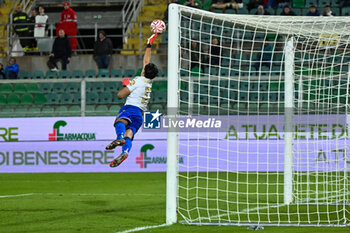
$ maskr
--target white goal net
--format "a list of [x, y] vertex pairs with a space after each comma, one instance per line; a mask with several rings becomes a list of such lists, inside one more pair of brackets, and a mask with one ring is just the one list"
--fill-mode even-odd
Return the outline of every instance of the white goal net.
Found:
[[[289, 225], [350, 226], [350, 206], [349, 173], [350, 169], [348, 115], [348, 105], [350, 77], [349, 69], [350, 53], [350, 17], [301, 17], [218, 14], [171, 4], [169, 22], [169, 60], [168, 113], [173, 107], [178, 115], [222, 120], [222, 126], [218, 128], [209, 127], [206, 131], [197, 129], [169, 133], [168, 140], [168, 222], [178, 221], [192, 224], [249, 225], [254, 224]], [[177, 213], [175, 219], [172, 212], [175, 204]]]

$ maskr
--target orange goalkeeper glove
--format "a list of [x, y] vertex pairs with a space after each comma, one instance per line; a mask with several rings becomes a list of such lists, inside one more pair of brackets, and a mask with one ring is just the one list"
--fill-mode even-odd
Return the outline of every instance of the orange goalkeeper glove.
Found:
[[128, 78], [123, 78], [122, 83], [124, 87], [128, 86], [130, 83], [130, 79]]
[[148, 38], [147, 43], [147, 48], [151, 48], [152, 45], [155, 39], [155, 38], [159, 35], [156, 33], [154, 34], [150, 37]]

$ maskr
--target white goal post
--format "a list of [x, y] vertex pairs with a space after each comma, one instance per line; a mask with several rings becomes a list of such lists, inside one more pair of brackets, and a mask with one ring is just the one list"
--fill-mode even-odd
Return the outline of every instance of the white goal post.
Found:
[[169, 10], [168, 35], [168, 116], [199, 118], [222, 122], [220, 128], [209, 127], [205, 130], [198, 129], [186, 130], [168, 130], [167, 149], [167, 194], [166, 215], [167, 225], [178, 222], [199, 225], [242, 225], [311, 226], [350, 226], [350, 192], [349, 179], [350, 165], [348, 120], [349, 116], [350, 58], [350, 17], [257, 16], [253, 15], [219, 14], [170, 3]]

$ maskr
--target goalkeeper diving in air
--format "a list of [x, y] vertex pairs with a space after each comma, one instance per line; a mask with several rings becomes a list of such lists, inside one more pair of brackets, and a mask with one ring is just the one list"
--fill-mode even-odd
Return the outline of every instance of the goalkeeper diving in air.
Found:
[[115, 130], [117, 135], [117, 139], [113, 141], [108, 145], [106, 146], [106, 150], [112, 150], [118, 146], [122, 146], [122, 153], [110, 163], [110, 167], [117, 167], [127, 158], [132, 146], [132, 141], [139, 128], [140, 128], [143, 122], [142, 112], [147, 110], [147, 105], [149, 103], [152, 85], [152, 81], [158, 74], [158, 70], [156, 64], [150, 63], [151, 57], [151, 47], [158, 34], [154, 34], [147, 40], [147, 46], [143, 61], [143, 69], [141, 75], [136, 77], [130, 82], [129, 79], [123, 79], [123, 88], [118, 93], [118, 98], [122, 98], [127, 97], [125, 105], [120, 110], [114, 124]]

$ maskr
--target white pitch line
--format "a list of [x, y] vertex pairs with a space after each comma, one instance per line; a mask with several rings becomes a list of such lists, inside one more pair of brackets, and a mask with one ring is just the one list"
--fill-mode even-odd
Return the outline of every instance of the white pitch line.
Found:
[[35, 193], [33, 194], [40, 195], [65, 195], [82, 196], [153, 196], [167, 196], [164, 194], [136, 194], [118, 193]]
[[32, 193], [25, 193], [27, 194], [22, 194], [8, 195], [4, 195], [0, 196], [0, 198], [6, 198], [17, 197], [26, 196], [30, 196], [34, 194]]
[[162, 225], [149, 226], [139, 227], [132, 229], [118, 232], [115, 233], [127, 233], [141, 231], [143, 230], [156, 228], [168, 226], [171, 224], [160, 224]]

